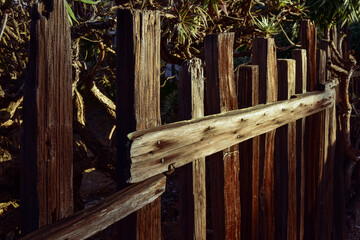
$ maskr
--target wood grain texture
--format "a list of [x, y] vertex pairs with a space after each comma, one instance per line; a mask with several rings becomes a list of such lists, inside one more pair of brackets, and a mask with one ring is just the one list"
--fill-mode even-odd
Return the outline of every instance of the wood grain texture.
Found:
[[198, 119], [179, 122], [161, 126], [154, 128], [130, 133], [128, 136], [132, 143], [130, 147], [130, 156], [131, 164], [129, 167], [131, 175], [128, 182], [138, 182], [160, 173], [168, 171], [169, 166], [173, 166], [177, 168], [202, 157], [210, 155], [235, 144], [242, 142], [275, 129], [281, 126], [313, 114], [332, 106], [333, 102], [334, 89], [327, 89], [326, 91], [320, 92], [315, 92], [299, 95], [289, 100], [255, 106], [250, 108], [244, 109], [208, 116]]
[[[324, 154], [324, 115], [322, 112], [306, 118], [305, 137], [305, 151], [306, 155], [305, 160], [305, 209], [305, 239], [319, 239], [321, 230], [319, 229], [320, 203], [320, 184], [322, 180], [322, 173]], [[301, 21], [301, 40], [302, 48], [306, 50], [307, 54], [308, 64], [307, 91], [315, 91], [319, 87], [316, 55], [317, 39], [316, 29], [313, 23], [309, 20]]]
[[303, 20], [301, 23], [301, 48], [306, 50], [307, 56], [307, 70], [308, 68], [307, 75], [307, 91], [314, 91], [317, 87], [316, 83], [317, 75], [316, 64], [317, 66], [316, 56], [316, 52], [317, 34], [315, 26], [310, 20]]
[[[206, 240], [206, 199], [205, 158], [195, 160], [191, 163], [186, 165], [179, 169], [180, 203], [181, 204], [180, 219], [183, 239], [193, 239]], [[200, 118], [204, 116], [204, 80], [203, 67], [200, 59], [192, 59], [182, 63], [179, 73], [179, 117], [183, 120]]]
[[[297, 239], [302, 240], [304, 239], [304, 226], [305, 194], [305, 174], [304, 155], [305, 157], [304, 148], [305, 120], [304, 117], [303, 119], [296, 120], [296, 127], [297, 159], [297, 196], [297, 230]], [[306, 50], [302, 49], [297, 49], [293, 51], [292, 56], [296, 63], [296, 72], [295, 93], [297, 94], [306, 93], [307, 63]]]
[[158, 199], [165, 190], [166, 178], [164, 175], [159, 175], [138, 184], [135, 184], [116, 193], [95, 205], [50, 225], [44, 227], [27, 235], [21, 239], [28, 240], [53, 239], [76, 240], [85, 239], [105, 229], [109, 226], [132, 213]]
[[[260, 137], [255, 137], [239, 144], [240, 172], [241, 216], [241, 239], [258, 239], [259, 223], [259, 145]], [[258, 66], [243, 66], [239, 67], [236, 77], [239, 109], [258, 105], [259, 98], [259, 87]]]
[[[321, 140], [320, 143], [320, 148], [322, 149], [320, 157], [318, 164], [317, 177], [317, 198], [316, 202], [317, 216], [317, 229], [318, 235], [315, 239], [324, 239], [325, 231], [325, 226], [326, 222], [332, 221], [332, 219], [325, 219], [325, 188], [329, 182], [326, 181], [328, 176], [325, 173], [325, 160], [328, 153], [329, 116], [327, 110], [326, 110], [321, 113], [320, 118], [320, 125], [319, 123]], [[318, 47], [317, 52], [317, 78], [319, 85], [324, 85], [327, 79], [327, 60], [326, 51]], [[331, 211], [333, 210], [327, 209]]]
[[[275, 136], [276, 130], [264, 134], [266, 135], [260, 137], [260, 215], [262, 221], [260, 221], [260, 240], [265, 238], [271, 240], [275, 238], [275, 224], [274, 201], [274, 156]], [[278, 78], [276, 52], [274, 39], [260, 38], [255, 38], [253, 42], [252, 59], [252, 64], [259, 66], [259, 103], [269, 103], [277, 100], [278, 82]]]
[[[275, 225], [276, 229], [275, 235], [275, 239], [296, 239], [297, 229], [297, 218], [296, 179], [296, 126], [295, 122], [292, 122], [287, 125], [278, 128], [276, 134], [275, 159], [275, 182], [277, 183], [275, 187], [275, 215], [276, 221]], [[296, 75], [295, 70], [295, 60], [287, 59], [278, 59], [278, 100], [283, 100], [290, 99], [295, 93], [295, 79]]]
[[[128, 142], [126, 137], [129, 132], [158, 126], [161, 124], [160, 111], [160, 14], [158, 11], [122, 10], [118, 10], [117, 39], [117, 79], [116, 83], [117, 99], [117, 156], [118, 185], [119, 189], [125, 187], [128, 174], [126, 167], [129, 161]], [[120, 233], [128, 239], [161, 239], [161, 208], [160, 199], [155, 201], [127, 218], [120, 222]]]
[[73, 149], [72, 140], [73, 136], [72, 127], [72, 88], [71, 50], [70, 27], [67, 20], [67, 12], [63, 1], [55, 0], [52, 12], [44, 16], [43, 12], [44, 6], [35, 4], [32, 8], [31, 35], [28, 74], [26, 81], [24, 104], [24, 138], [22, 166], [21, 195], [23, 223], [22, 232], [27, 233], [41, 227], [54, 222], [73, 213]]
[[[324, 162], [324, 182], [323, 189], [324, 193], [323, 197], [324, 207], [324, 213], [323, 217], [324, 221], [324, 232], [323, 239], [331, 239], [334, 223], [333, 224], [334, 210], [334, 167], [336, 140], [336, 106], [333, 106], [325, 111], [325, 131]], [[324, 52], [325, 57], [325, 61], [321, 61], [326, 63], [330, 53], [329, 43], [326, 41], [320, 41], [320, 47]], [[325, 69], [325, 78], [327, 81], [330, 77], [331, 72], [327, 69], [326, 64], [322, 64]]]
[[[240, 222], [241, 218], [240, 205], [239, 161], [238, 145], [228, 146], [224, 150], [209, 157], [210, 165], [210, 178], [212, 213], [212, 220], [214, 232], [214, 239], [240, 239]], [[234, 110], [238, 108], [233, 70], [233, 55], [234, 33], [224, 33], [206, 36], [205, 41], [206, 81], [205, 109], [207, 115]]]

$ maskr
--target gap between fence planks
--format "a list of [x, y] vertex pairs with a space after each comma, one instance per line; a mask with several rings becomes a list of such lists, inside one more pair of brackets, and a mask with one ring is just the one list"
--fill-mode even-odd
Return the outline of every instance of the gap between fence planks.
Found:
[[327, 84], [325, 92], [317, 92], [319, 91], [294, 96], [292, 99], [273, 103], [259, 105], [251, 108], [236, 110], [230, 112], [212, 115], [198, 119], [179, 122], [141, 131], [131, 133], [127, 136], [132, 142], [130, 148], [130, 159], [131, 163], [128, 167], [130, 172], [130, 176], [127, 182], [138, 182], [160, 173], [168, 171], [170, 166], [177, 168], [202, 157], [207, 156], [233, 145], [275, 129], [281, 126], [321, 111], [332, 106], [334, 102], [334, 93], [333, 84]]
[[[187, 239], [206, 240], [206, 199], [205, 158], [195, 160], [191, 163], [186, 165], [179, 169], [179, 194], [181, 210], [180, 211], [180, 222], [182, 231], [182, 239]], [[179, 117], [184, 120], [200, 118], [204, 116], [204, 78], [202, 62], [200, 59], [192, 59], [182, 63], [179, 73]]]
[[164, 175], [159, 175], [138, 184], [135, 184], [116, 193], [95, 205], [53, 224], [49, 225], [29, 234], [21, 239], [26, 240], [43, 240], [47, 239], [68, 240], [76, 240], [85, 239], [105, 229], [114, 223], [122, 219], [130, 214], [147, 205], [160, 197], [165, 190], [166, 178]]

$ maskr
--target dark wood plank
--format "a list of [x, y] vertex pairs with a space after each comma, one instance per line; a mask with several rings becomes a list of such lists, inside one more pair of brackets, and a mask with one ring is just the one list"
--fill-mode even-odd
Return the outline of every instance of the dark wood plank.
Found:
[[[318, 226], [320, 214], [320, 184], [322, 180], [322, 173], [324, 154], [324, 113], [319, 113], [311, 116], [306, 119], [305, 136], [305, 150], [306, 154], [305, 161], [305, 173], [306, 177], [305, 192], [305, 239], [319, 239], [321, 231]], [[308, 64], [307, 91], [315, 91], [319, 87], [316, 55], [317, 37], [315, 25], [309, 20], [305, 20], [301, 22], [301, 42], [302, 48], [306, 50], [307, 54]]]
[[[297, 229], [297, 218], [296, 179], [296, 122], [292, 122], [287, 125], [278, 128], [276, 134], [275, 159], [275, 182], [277, 183], [275, 187], [275, 215], [276, 221], [275, 225], [276, 229], [276, 239], [296, 239]], [[295, 69], [295, 60], [287, 59], [278, 59], [278, 100], [283, 100], [290, 99], [295, 93], [295, 80], [296, 76]]]
[[[224, 150], [209, 157], [210, 163], [210, 179], [211, 191], [212, 215], [214, 234], [214, 239], [240, 239], [240, 196], [239, 173], [239, 158], [238, 145], [234, 145]], [[206, 96], [205, 94], [206, 103], [205, 107], [207, 115], [234, 110], [238, 108], [233, 69], [233, 55], [234, 33], [223, 33], [206, 36], [205, 41], [206, 81]]]
[[[275, 238], [275, 224], [274, 201], [274, 154], [275, 130], [265, 134], [260, 140], [260, 205], [261, 203], [260, 212], [260, 219], [264, 219], [260, 223], [260, 240], [265, 238], [271, 240]], [[255, 38], [253, 42], [253, 51], [252, 63], [259, 66], [259, 103], [267, 103], [276, 101], [278, 88], [277, 83], [277, 65], [275, 44], [274, 39], [260, 38]]]
[[[258, 240], [259, 223], [259, 145], [260, 137], [255, 137], [239, 144], [240, 172], [240, 183], [241, 205], [241, 239], [251, 239]], [[257, 105], [258, 103], [259, 87], [258, 66], [243, 66], [239, 67], [236, 77], [238, 100], [239, 108], [245, 108]]]
[[[345, 150], [344, 144], [338, 139], [335, 143], [335, 147], [336, 147], [335, 151], [334, 170], [333, 174], [334, 180], [334, 214], [333, 221], [334, 219], [333, 226], [332, 237], [331, 239], [335, 240], [346, 239], [346, 231], [345, 227], [346, 219], [346, 210], [345, 205], [346, 201], [345, 196], [346, 195], [345, 190], [344, 162], [346, 161], [346, 156], [343, 154]], [[341, 133], [338, 127], [337, 129], [337, 135], [339, 139], [341, 136]]]
[[109, 226], [132, 213], [158, 199], [165, 190], [166, 178], [164, 175], [159, 175], [138, 184], [135, 184], [116, 193], [93, 206], [76, 213], [53, 224], [44, 227], [27, 235], [23, 239], [31, 240], [50, 239], [61, 239], [74, 240], [85, 239], [105, 229]]
[[[297, 204], [297, 222], [298, 220], [297, 229], [297, 239], [302, 240], [304, 239], [304, 228], [305, 220], [304, 222], [305, 200], [305, 168], [304, 159], [305, 155], [304, 150], [305, 118], [296, 121], [296, 128], [297, 156]], [[295, 49], [292, 54], [293, 59], [295, 59], [296, 63], [296, 74], [295, 93], [299, 94], [306, 92], [307, 67], [307, 63], [306, 50], [302, 49]]]
[[72, 113], [72, 90], [71, 49], [70, 28], [66, 9], [63, 1], [55, 0], [51, 12], [46, 11], [46, 4], [34, 4], [32, 8], [31, 35], [28, 74], [26, 81], [24, 104], [24, 139], [21, 177], [22, 232], [27, 233], [46, 225], [54, 222], [73, 213], [73, 176]]
[[316, 50], [317, 34], [315, 26], [310, 20], [303, 20], [301, 23], [301, 48], [306, 50], [307, 56], [307, 82], [306, 87], [307, 85], [307, 91], [314, 91], [317, 87], [316, 81], [317, 77], [317, 73], [316, 66], [317, 63], [316, 58]]
[[146, 130], [130, 133], [128, 136], [131, 141], [130, 157], [131, 165], [127, 167], [130, 169], [130, 174], [128, 181], [132, 183], [142, 181], [150, 177], [166, 171], [172, 167], [177, 168], [202, 157], [210, 155], [228, 147], [273, 130], [281, 126], [326, 109], [332, 105], [334, 93], [332, 87], [323, 92], [315, 92], [298, 95], [290, 100], [267, 104], [220, 114], [217, 114], [194, 120], [183, 121]]
[[[205, 158], [195, 160], [191, 163], [186, 165], [179, 169], [180, 203], [181, 204], [180, 219], [183, 239], [206, 239], [206, 199]], [[195, 119], [204, 116], [204, 76], [202, 63], [200, 59], [192, 59], [182, 63], [179, 73], [179, 115], [181, 120]]]
[[[325, 189], [328, 184], [328, 177], [325, 173], [325, 160], [328, 153], [329, 131], [329, 113], [327, 109], [320, 114], [321, 120], [319, 127], [321, 127], [320, 132], [321, 139], [320, 143], [320, 147], [323, 151], [318, 163], [317, 182], [317, 199], [316, 203], [317, 215], [317, 228], [318, 234], [317, 239], [324, 239], [325, 233], [325, 228], [326, 222], [332, 221], [332, 219], [325, 219]], [[320, 85], [324, 85], [327, 79], [327, 55], [325, 49], [317, 48], [317, 72], [318, 82]]]
[[[120, 189], [126, 186], [126, 180], [128, 175], [127, 168], [129, 152], [127, 138], [128, 133], [134, 131], [153, 127], [161, 125], [160, 110], [160, 29], [160, 14], [158, 11], [122, 10], [118, 10], [117, 39], [117, 80], [116, 84], [117, 96], [117, 132], [118, 142], [117, 151], [118, 185]], [[120, 226], [121, 236], [130, 239], [161, 239], [161, 208], [160, 199], [158, 199], [141, 209], [136, 213], [120, 222]], [[127, 237], [123, 233], [128, 233]]]
[[[331, 239], [333, 228], [334, 204], [334, 175], [333, 177], [334, 169], [335, 148], [336, 142], [336, 106], [333, 106], [325, 111], [325, 136], [324, 159], [324, 180], [323, 189], [324, 193], [322, 201], [324, 202], [323, 214], [324, 224], [324, 232], [323, 239]], [[321, 64], [324, 70], [325, 74], [325, 82], [331, 77], [329, 71], [326, 66], [327, 60], [329, 57], [330, 52], [329, 43], [326, 41], [320, 41], [320, 48], [324, 51], [325, 59], [321, 62], [326, 62]]]

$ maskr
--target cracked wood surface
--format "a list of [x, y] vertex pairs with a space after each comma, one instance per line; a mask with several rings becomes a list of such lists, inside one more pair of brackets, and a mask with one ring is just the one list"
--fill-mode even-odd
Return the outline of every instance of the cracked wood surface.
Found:
[[254, 107], [212, 115], [193, 120], [184, 121], [135, 132], [128, 134], [128, 138], [132, 141], [130, 148], [130, 165], [128, 165], [130, 176], [127, 182], [138, 182], [160, 173], [168, 171], [169, 167], [172, 166], [177, 168], [202, 157], [210, 155], [233, 145], [270, 131], [289, 123], [321, 111], [332, 106], [334, 101], [334, 90], [329, 83], [325, 91], [319, 92], [319, 91], [297, 95], [288, 100], [266, 104], [262, 104]]
[[22, 232], [26, 233], [56, 221], [73, 213], [73, 168], [72, 89], [71, 48], [70, 28], [64, 1], [57, 0], [53, 2], [52, 12], [45, 12], [43, 4], [34, 4], [31, 11], [31, 34], [28, 71], [24, 96], [24, 141], [21, 167], [21, 197], [23, 222]]

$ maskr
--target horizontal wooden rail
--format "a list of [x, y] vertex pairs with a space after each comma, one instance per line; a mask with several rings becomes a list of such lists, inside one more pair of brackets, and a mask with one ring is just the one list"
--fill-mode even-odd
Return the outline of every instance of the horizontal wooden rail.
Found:
[[275, 129], [286, 124], [319, 112], [332, 106], [334, 101], [334, 93], [333, 84], [330, 83], [325, 86], [326, 91], [319, 91], [296, 95], [292, 99], [273, 103], [259, 105], [252, 107], [219, 114], [212, 115], [194, 120], [183, 121], [154, 128], [131, 133], [127, 136], [132, 142], [130, 148], [130, 161], [128, 182], [132, 183], [142, 181], [155, 175], [184, 165], [195, 160], [212, 154], [231, 146]]
[[51, 239], [63, 239], [72, 240], [85, 239], [103, 230], [109, 226], [157, 199], [165, 190], [166, 177], [163, 175], [158, 175], [143, 182], [129, 187], [116, 193], [97, 204], [91, 207], [50, 225], [48, 225], [40, 229], [29, 234], [22, 239], [32, 240]]

